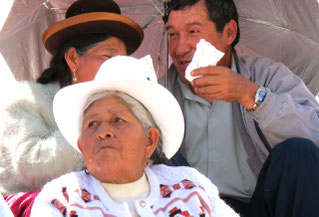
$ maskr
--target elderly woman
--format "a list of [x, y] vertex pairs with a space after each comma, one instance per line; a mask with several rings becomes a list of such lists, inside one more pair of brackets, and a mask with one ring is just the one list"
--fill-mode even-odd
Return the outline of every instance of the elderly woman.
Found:
[[66, 19], [53, 24], [44, 32], [42, 37], [44, 46], [53, 56], [49, 68], [42, 73], [36, 82], [20, 82], [7, 91], [5, 99], [1, 98], [0, 116], [0, 192], [4, 195], [41, 188], [45, 183], [68, 172], [81, 170], [84, 165], [81, 155], [69, 145], [57, 128], [52, 111], [52, 103], [55, 93], [62, 87], [81, 82], [92, 80], [100, 66], [105, 60], [117, 55], [129, 55], [135, 51], [141, 43], [143, 38], [143, 31], [140, 26], [130, 19], [121, 15], [119, 6], [113, 0], [78, 0], [73, 3], [66, 12]]
[[60, 90], [55, 97], [53, 107], [55, 119], [60, 130], [71, 145], [82, 153], [87, 169], [79, 172], [69, 173], [46, 184], [35, 200], [30, 216], [148, 216], [239, 216], [219, 198], [217, 188], [206, 178], [196, 170], [188, 167], [171, 167], [164, 164], [179, 149], [184, 133], [184, 122], [181, 110], [175, 98], [163, 87], [157, 83], [156, 76], [151, 61], [147, 58], [138, 60], [131, 57], [119, 56], [106, 61], [101, 67], [93, 81], [78, 84], [66, 87]]

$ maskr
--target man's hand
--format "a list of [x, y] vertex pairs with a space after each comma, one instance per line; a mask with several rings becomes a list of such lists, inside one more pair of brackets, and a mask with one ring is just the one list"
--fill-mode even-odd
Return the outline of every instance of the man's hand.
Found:
[[195, 79], [191, 82], [191, 86], [195, 94], [203, 98], [212, 104], [215, 99], [230, 102], [238, 102], [247, 109], [251, 109], [253, 107], [255, 99], [255, 95], [258, 88], [258, 84], [248, 80], [241, 75], [237, 73], [226, 67], [220, 66], [209, 66], [193, 70], [191, 73], [192, 76], [202, 76]]

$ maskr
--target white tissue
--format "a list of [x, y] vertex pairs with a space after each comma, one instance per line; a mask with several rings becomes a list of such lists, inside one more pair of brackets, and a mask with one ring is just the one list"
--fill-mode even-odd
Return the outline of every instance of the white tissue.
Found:
[[190, 74], [192, 70], [202, 67], [211, 66], [215, 66], [220, 59], [224, 56], [224, 53], [218, 50], [211, 44], [203, 39], [200, 39], [196, 46], [196, 50], [194, 53], [192, 60], [186, 69], [185, 74], [185, 78], [191, 82], [194, 78], [198, 77], [200, 76], [193, 76]]

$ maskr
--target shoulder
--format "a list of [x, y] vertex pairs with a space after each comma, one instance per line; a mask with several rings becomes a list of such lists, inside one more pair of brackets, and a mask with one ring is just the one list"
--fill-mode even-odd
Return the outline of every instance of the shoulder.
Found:
[[84, 171], [77, 171], [79, 172], [74, 172], [68, 173], [57, 178], [49, 182], [45, 185], [44, 186], [41, 192], [46, 190], [47, 189], [60, 189], [60, 187], [66, 187], [73, 188], [77, 188], [77, 186], [73, 186], [76, 184], [74, 183], [80, 183], [79, 180], [81, 180], [81, 183], [86, 184], [84, 183], [89, 183], [89, 176], [86, 175]]
[[4, 98], [4, 104], [16, 103], [19, 101], [27, 102], [25, 101], [36, 103], [37, 100], [42, 99], [47, 101], [53, 99], [53, 98], [56, 93], [60, 88], [58, 84], [59, 83], [45, 84], [40, 84], [35, 82], [29, 81], [24, 81], [20, 82], [17, 82], [11, 85], [6, 91], [7, 91]]
[[157, 177], [160, 183], [169, 185], [172, 184], [177, 183], [183, 180], [187, 180], [192, 182], [197, 185], [202, 186], [204, 186], [205, 190], [208, 191], [212, 192], [213, 194], [217, 194], [218, 190], [216, 186], [206, 177], [197, 170], [193, 168], [185, 166], [169, 166], [161, 164], [159, 165], [155, 165], [150, 167]]
[[52, 100], [56, 93], [60, 88], [59, 84], [57, 83], [42, 84], [34, 82], [27, 82], [23, 84], [25, 85], [27, 90], [32, 92], [30, 94], [36, 98], [46, 99], [48, 100]]
[[253, 78], [260, 79], [269, 78], [274, 76], [279, 77], [288, 76], [292, 76], [296, 78], [296, 80], [300, 78], [292, 72], [287, 66], [280, 62], [276, 62], [269, 58], [263, 57], [251, 57], [243, 56], [238, 58], [239, 59], [239, 63], [240, 73], [249, 75]]
[[13, 115], [17, 115], [19, 116], [24, 114], [23, 110], [29, 114], [39, 111], [46, 113], [51, 111], [52, 104], [54, 96], [59, 89], [60, 89], [58, 83], [46, 84], [41, 84], [33, 82], [27, 81], [22, 82], [18, 82], [14, 84], [8, 89], [6, 90], [7, 92], [1, 101], [1, 108], [4, 112], [8, 112]]
[[277, 83], [282, 81], [280, 80], [288, 80], [294, 83], [302, 83], [302, 79], [293, 73], [287, 66], [282, 63], [274, 61], [268, 58], [262, 57], [252, 57], [242, 56], [238, 58], [238, 63], [240, 72], [244, 77], [248, 78], [253, 81], [261, 84], [265, 86], [273, 82]]
[[239, 59], [239, 63], [246, 65], [248, 68], [259, 67], [268, 67], [274, 65], [279, 65], [284, 67], [286, 66], [282, 63], [273, 61], [272, 59], [266, 57], [262, 57], [244, 56], [239, 56], [238, 59]]
[[[54, 212], [58, 212], [58, 209], [55, 209], [55, 207], [64, 206], [66, 207], [68, 203], [68, 198], [72, 196], [68, 193], [74, 193], [76, 189], [80, 189], [80, 179], [82, 184], [88, 182], [88, 178], [85, 174], [83, 170], [78, 172], [74, 172], [66, 174], [47, 183], [42, 189], [38, 195], [35, 199], [32, 208], [31, 215], [38, 216], [39, 213], [43, 212], [47, 213]], [[38, 215], [34, 215], [35, 212]]]
[[[184, 210], [192, 209], [192, 212], [199, 208], [196, 206], [200, 203], [200, 210], [211, 214], [211, 216], [238, 216], [235, 212], [220, 199], [218, 190], [216, 186], [207, 178], [205, 176], [195, 169], [190, 167], [180, 166], [176, 167], [163, 165], [156, 165], [149, 167], [156, 176], [159, 182], [161, 199], [156, 205], [159, 206], [163, 203], [166, 204], [166, 203], [173, 204], [181, 198], [186, 198], [179, 203], [180, 208], [184, 205], [186, 205]], [[193, 201], [190, 203], [186, 202], [188, 201]], [[198, 203], [195, 201], [199, 199]]]
[[165, 177], [173, 179], [174, 179], [176, 175], [177, 177], [184, 176], [191, 177], [200, 174], [196, 169], [186, 166], [169, 166], [162, 164], [157, 164], [159, 165], [154, 165], [150, 167], [155, 174], [160, 177]]
[[37, 200], [49, 200], [50, 202], [50, 198], [58, 198], [63, 196], [63, 188], [68, 189], [72, 192], [72, 189], [82, 189], [80, 188], [85, 186], [79, 186], [80, 184], [85, 185], [89, 183], [89, 177], [83, 172], [85, 171], [80, 171], [78, 172], [74, 172], [63, 175], [45, 184], [36, 199]]
[[269, 58], [263, 57], [256, 57], [244, 56], [240, 56], [242, 57], [238, 57], [239, 61], [238, 60], [240, 69], [241, 68], [246, 67], [249, 71], [253, 72], [257, 72], [262, 71], [260, 72], [277, 73], [290, 74], [295, 76], [297, 77], [287, 66], [280, 62], [277, 62]]
[[[60, 88], [58, 83], [56, 82], [45, 84], [38, 83], [33, 81], [22, 81], [14, 83], [8, 91], [13, 90], [23, 90], [29, 92], [31, 91], [32, 92], [36, 94], [38, 93], [42, 93], [43, 91], [55, 94]], [[19, 94], [23, 94], [25, 93], [21, 93]], [[16, 92], [18, 91], [13, 91]]]

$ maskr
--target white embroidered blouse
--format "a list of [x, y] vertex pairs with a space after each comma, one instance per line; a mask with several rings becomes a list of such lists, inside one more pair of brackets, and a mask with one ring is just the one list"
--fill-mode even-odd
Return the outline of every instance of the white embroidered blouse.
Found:
[[[226, 217], [239, 216], [219, 198], [218, 191], [215, 185], [212, 184], [210, 180], [193, 168], [187, 167], [174, 167], [163, 165], [155, 165], [144, 169], [150, 184], [150, 192], [147, 197], [135, 201], [135, 209], [139, 216], [151, 217], [152, 216], [199, 216]], [[91, 175], [86, 175], [84, 171], [67, 174], [46, 184], [35, 200], [31, 213], [31, 217], [38, 216], [68, 216], [72, 217], [89, 216], [103, 216], [107, 217], [120, 216], [127, 217], [131, 216], [127, 202], [118, 203], [112, 200], [105, 190], [101, 182], [97, 180]]]

